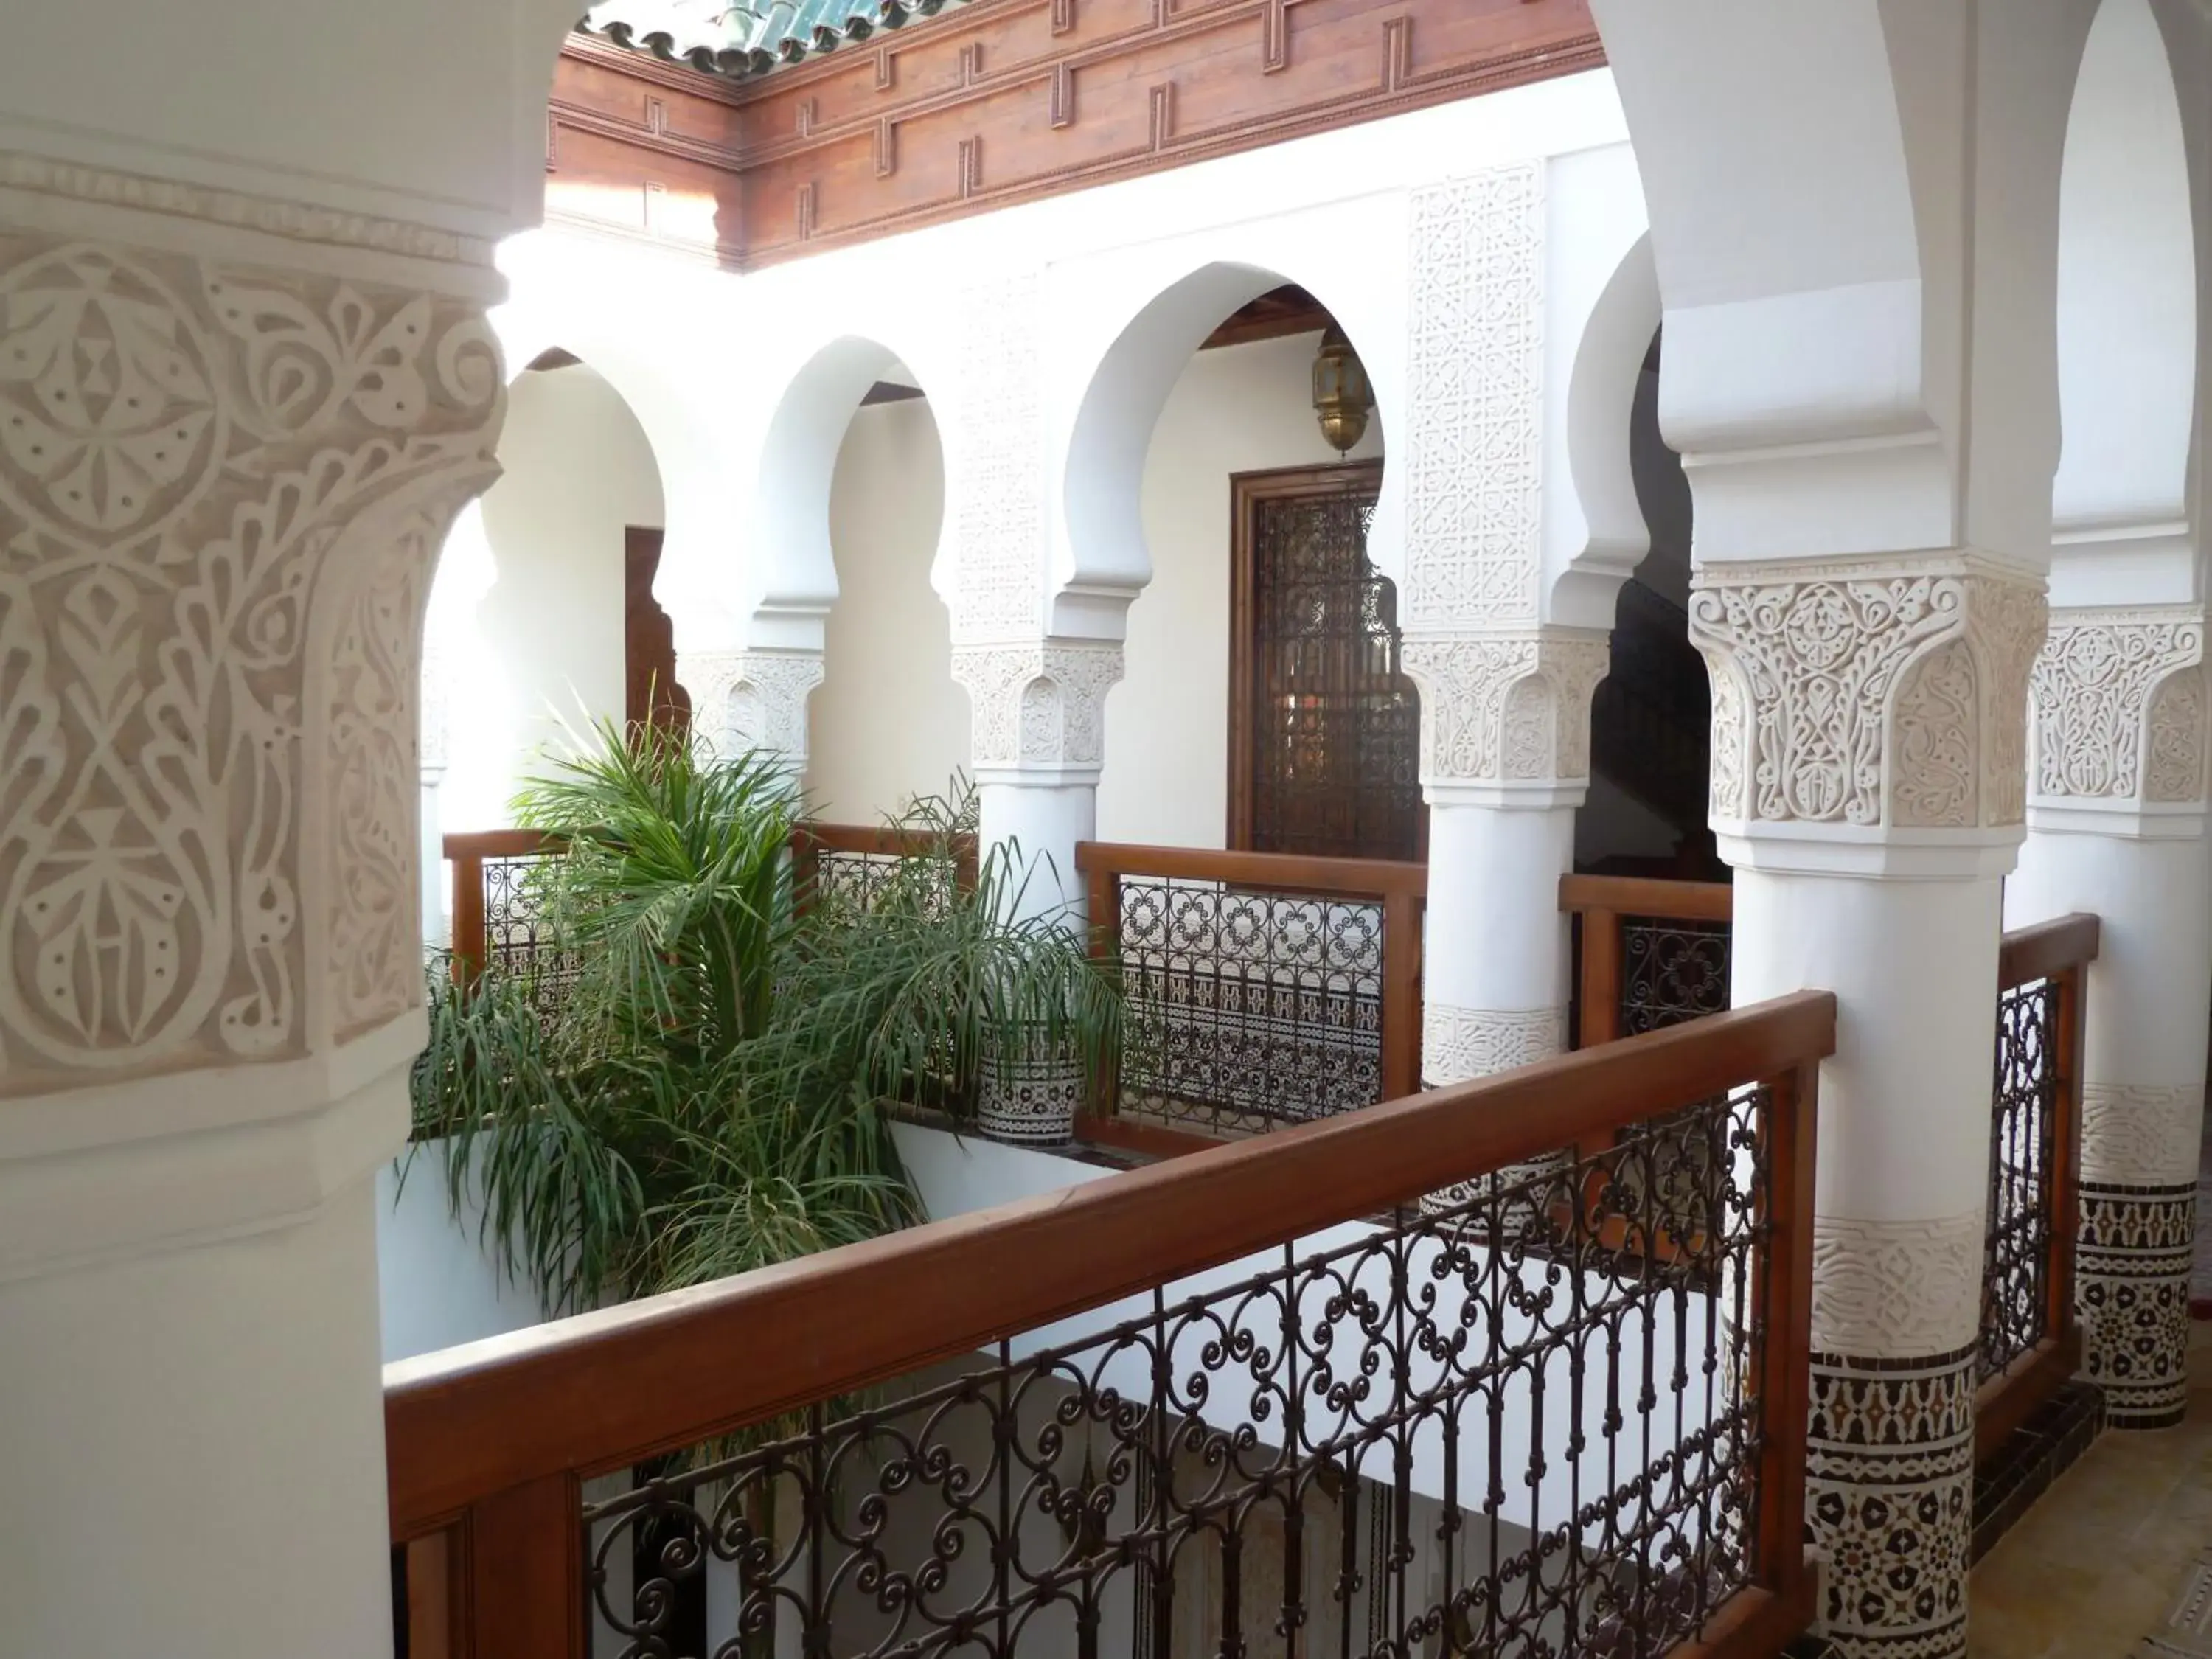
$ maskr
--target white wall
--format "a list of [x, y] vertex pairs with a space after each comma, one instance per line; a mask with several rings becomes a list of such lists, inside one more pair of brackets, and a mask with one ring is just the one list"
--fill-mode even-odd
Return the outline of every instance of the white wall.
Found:
[[918, 794], [943, 793], [969, 754], [967, 696], [951, 678], [950, 621], [928, 576], [938, 547], [943, 504], [943, 461], [938, 431], [926, 399], [862, 407], [855, 415], [839, 452], [831, 491], [830, 533], [840, 592], [824, 630], [824, 681], [811, 698], [807, 786], [815, 814], [831, 822], [874, 823]]
[[[1226, 845], [1231, 474], [1274, 467], [1325, 464], [1340, 459], [1321, 434], [1311, 404], [1310, 371], [1320, 336], [1313, 334], [1197, 352], [1175, 386], [1153, 434], [1144, 475], [1142, 512], [1154, 574], [1129, 611], [1124, 678], [1107, 699], [1105, 763], [1098, 793], [1098, 835], [1103, 840], [1214, 848]], [[1382, 454], [1383, 435], [1379, 415], [1351, 456], [1361, 460]]]
[[561, 737], [561, 723], [624, 714], [624, 527], [662, 524], [662, 490], [653, 453], [641, 428], [613, 387], [586, 365], [520, 374], [510, 389], [509, 415], [498, 452], [504, 474], [450, 538], [433, 593], [427, 636], [447, 672], [447, 769], [439, 793], [441, 826], [446, 831], [497, 828], [513, 822], [508, 802], [541, 746]]
[[482, 1207], [472, 1197], [465, 1199], [457, 1217], [450, 1202], [443, 1143], [430, 1143], [379, 1170], [375, 1179], [377, 1266], [381, 1316], [382, 1359], [387, 1363], [540, 1323], [544, 1311], [533, 1288], [505, 1276], [479, 1237]]

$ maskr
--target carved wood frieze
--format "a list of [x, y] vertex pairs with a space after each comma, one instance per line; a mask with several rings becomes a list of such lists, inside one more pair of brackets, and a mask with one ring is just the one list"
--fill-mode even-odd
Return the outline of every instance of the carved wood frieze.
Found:
[[548, 214], [688, 247], [730, 266], [750, 267], [1603, 64], [1586, 0], [975, 0], [975, 3], [742, 85], [579, 35], [571, 37], [556, 71], [548, 132]]

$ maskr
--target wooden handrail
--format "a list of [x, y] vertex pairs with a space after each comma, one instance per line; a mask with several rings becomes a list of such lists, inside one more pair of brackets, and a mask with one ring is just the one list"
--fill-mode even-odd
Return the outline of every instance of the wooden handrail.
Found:
[[1438, 1186], [1548, 1152], [1749, 1081], [1803, 1073], [1834, 1048], [1835, 999], [1810, 991], [1689, 1025], [1205, 1152], [1071, 1189], [923, 1226], [737, 1277], [392, 1364], [385, 1371], [392, 1535], [403, 1541], [432, 1531], [491, 1496], [611, 1470], [890, 1377], [1334, 1224], [1369, 1216]]
[[1602, 913], [1636, 915], [1668, 921], [1723, 922], [1733, 920], [1733, 887], [1729, 884], [1569, 874], [1559, 880], [1559, 908], [1570, 914]]
[[2097, 958], [2100, 946], [2100, 920], [2095, 914], [2077, 913], [2005, 933], [1999, 951], [1999, 989], [2005, 992], [2038, 980], [2056, 978], [2068, 969], [2081, 967]]
[[[907, 856], [928, 850], [939, 844], [939, 838], [922, 832], [904, 830], [890, 825], [852, 825], [807, 820], [796, 825], [793, 834], [793, 845], [808, 844], [820, 850], [877, 856]], [[971, 864], [976, 856], [976, 837], [963, 834], [949, 838], [955, 858]]]
[[[1428, 874], [1426, 863], [1085, 842], [1077, 844], [1074, 861], [1083, 881], [1096, 950], [1110, 959], [1119, 955], [1119, 884], [1123, 877], [1218, 883], [1231, 887], [1381, 902], [1382, 911], [1381, 982], [1381, 1091], [1383, 1100], [1410, 1094], [1420, 1086], [1422, 922]], [[1095, 1099], [1085, 1137], [1107, 1141], [1119, 1137], [1090, 1132], [1111, 1121], [1118, 1091], [1109, 1079]]]
[[505, 828], [484, 831], [447, 833], [443, 837], [443, 849], [446, 859], [526, 857], [556, 850], [566, 838], [548, 832], [519, 828]]
[[1428, 868], [1425, 863], [1373, 859], [1352, 859], [1091, 842], [1083, 842], [1074, 849], [1077, 869], [1084, 874], [1131, 874], [1363, 897], [1385, 897], [1400, 894], [1426, 896]]

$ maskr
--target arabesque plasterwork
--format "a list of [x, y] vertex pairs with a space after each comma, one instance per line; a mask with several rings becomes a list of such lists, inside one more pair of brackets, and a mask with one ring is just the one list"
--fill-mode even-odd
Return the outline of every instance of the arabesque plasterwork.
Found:
[[1911, 1358], [1948, 1351], [1973, 1342], [1978, 1334], [1984, 1246], [1984, 1214], [1978, 1210], [1945, 1218], [1903, 1221], [1816, 1215], [1814, 1226], [1813, 1346], [1820, 1352], [1869, 1359]]
[[2180, 804], [2203, 801], [2205, 791], [2204, 623], [2202, 606], [2125, 609], [2067, 608], [2053, 612], [2047, 641], [2033, 671], [2033, 794], [2039, 800], [2123, 804]]
[[755, 750], [773, 752], [794, 767], [804, 767], [808, 753], [810, 697], [824, 679], [824, 663], [820, 652], [752, 650], [682, 653], [678, 665], [678, 678], [692, 700], [692, 734], [699, 746], [726, 757]]
[[1713, 685], [1712, 815], [1723, 822], [1832, 824], [1854, 828], [1989, 829], [2021, 824], [2025, 812], [2024, 768], [2027, 681], [2043, 636], [2046, 609], [2040, 581], [1973, 557], [1903, 562], [1807, 561], [1778, 565], [1709, 567], [1699, 573], [1690, 605], [1692, 637], [1705, 659]]
[[1041, 395], [1042, 299], [1035, 274], [1020, 273], [976, 285], [959, 295], [962, 328], [956, 390], [957, 417], [947, 424], [951, 483], [946, 510], [956, 561], [957, 584], [951, 607], [955, 641], [1025, 637], [1037, 632], [1042, 614], [1046, 501]]
[[[0, 234], [0, 1058], [11, 1093], [100, 1074], [292, 1054], [416, 1003], [422, 990], [414, 889], [416, 661], [428, 571], [453, 513], [491, 479], [504, 392], [495, 349], [479, 306], [422, 292], [53, 239]], [[329, 985], [325, 1029], [310, 1030], [311, 963]]]
[[1061, 641], [981, 647], [955, 647], [951, 677], [968, 691], [971, 708], [971, 759], [977, 769], [1094, 771], [1103, 763], [1103, 702], [1123, 672], [1123, 650], [1117, 641]]
[[1581, 781], [1589, 776], [1590, 699], [1609, 667], [1609, 646], [1605, 635], [1581, 630], [1549, 629], [1499, 635], [1408, 635], [1401, 645], [1401, 665], [1419, 687], [1421, 701], [1422, 777], [1425, 782], [1522, 782]]
[[1435, 1087], [1471, 1080], [1554, 1057], [1566, 1051], [1568, 1023], [1565, 1007], [1525, 1010], [1480, 1010], [1453, 1007], [1430, 1001], [1423, 1006], [1422, 1076], [1425, 1086]]
[[1411, 200], [1407, 423], [1402, 450], [1406, 471], [1406, 565], [1401, 611], [1407, 629], [1527, 627], [1535, 623], [1541, 550], [1545, 282], [1545, 172], [1532, 161], [1414, 191]]
[[2198, 1168], [2203, 1133], [2203, 1088], [2202, 1085], [2155, 1085], [2090, 1081], [2082, 1084], [2081, 1164], [2083, 1179], [2118, 1186], [2150, 1188], [2192, 1179]]

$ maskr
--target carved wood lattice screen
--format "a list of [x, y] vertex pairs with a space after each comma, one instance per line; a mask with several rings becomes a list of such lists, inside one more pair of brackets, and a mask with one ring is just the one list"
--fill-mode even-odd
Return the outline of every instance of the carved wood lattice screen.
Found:
[[1413, 860], [1424, 855], [1425, 825], [1418, 779], [1419, 708], [1416, 690], [1401, 671], [1395, 586], [1370, 564], [1364, 549], [1379, 490], [1380, 465], [1364, 464], [1239, 475], [1234, 481], [1236, 538], [1231, 650], [1231, 845], [1267, 853]]

